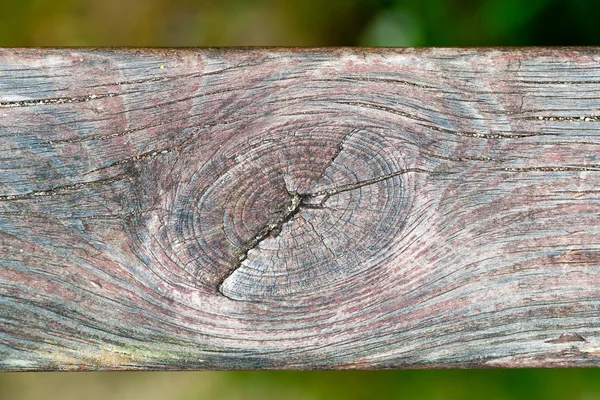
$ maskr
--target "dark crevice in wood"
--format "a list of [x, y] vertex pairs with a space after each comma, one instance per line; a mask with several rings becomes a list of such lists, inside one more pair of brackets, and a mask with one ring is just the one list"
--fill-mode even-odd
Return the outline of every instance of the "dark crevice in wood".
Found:
[[61, 104], [78, 103], [118, 96], [118, 93], [109, 93], [105, 94], [94, 94], [82, 97], [58, 98], [37, 99], [31, 100], [0, 102], [0, 108], [7, 108], [26, 107]]
[[[549, 134], [537, 132], [498, 133], [482, 133], [476, 132], [458, 131], [431, 125], [420, 123], [416, 123], [421, 126], [441, 132], [457, 136], [486, 139], [512, 139], [535, 136], [543, 136]], [[412, 120], [430, 123], [428, 119], [392, 108], [376, 104], [361, 102], [356, 102], [338, 101], [337, 104], [340, 104], [365, 108], [372, 109], [401, 116]]]
[[600, 84], [600, 81], [587, 80], [587, 81], [583, 80], [579, 81], [538, 81], [526, 80], [522, 80], [518, 83], [537, 85], [591, 85]]
[[554, 121], [580, 122], [596, 122], [600, 121], [600, 116], [596, 115], [585, 115], [583, 116], [536, 116], [521, 118], [524, 120], [533, 120]]
[[579, 166], [550, 166], [528, 167], [510, 167], [499, 169], [493, 169], [498, 171], [515, 172], [573, 172], [596, 171], [600, 171], [600, 165], [583, 165]]
[[89, 217], [80, 217], [75, 219], [82, 221], [95, 220], [122, 220], [126, 221], [130, 220], [133, 216], [144, 213], [138, 210], [139, 211], [132, 211], [128, 213], [105, 214], [88, 216]]
[[394, 79], [380, 78], [371, 77], [349, 76], [339, 77], [341, 78], [331, 79], [318, 79], [314, 81], [329, 82], [342, 82], [346, 81], [351, 82], [363, 82], [384, 83], [388, 83], [416, 87], [426, 89], [430, 89], [439, 90], [439, 88], [432, 86], [409, 81], [405, 80]]
[[[328, 198], [333, 195], [336, 194], [361, 188], [361, 187], [381, 182], [404, 174], [413, 172], [416, 173], [423, 173], [435, 175], [450, 174], [454, 172], [448, 171], [434, 171], [418, 168], [410, 168], [408, 169], [402, 170], [370, 179], [361, 181], [351, 184], [342, 185], [319, 191], [305, 194], [306, 197], [319, 197], [324, 196]], [[324, 203], [327, 200], [323, 200]]]
[[108, 165], [91, 170], [85, 173], [84, 176], [88, 175], [114, 167], [120, 165], [136, 162], [143, 161], [147, 161], [155, 157], [161, 155], [165, 155], [175, 150], [171, 149], [161, 149], [140, 154], [133, 157], [128, 158], [116, 161]]
[[[217, 288], [220, 293], [229, 298], [224, 292], [223, 287], [224, 282], [233, 275], [247, 258], [250, 251], [256, 249], [259, 244], [268, 238], [275, 238], [279, 236], [284, 225], [289, 222], [303, 209], [326, 209], [325, 204], [329, 199], [332, 196], [345, 192], [359, 189], [365, 186], [374, 184], [411, 172], [419, 173], [438, 174], [449, 173], [447, 172], [435, 172], [417, 168], [413, 168], [399, 171], [374, 178], [350, 184], [338, 186], [333, 188], [320, 191], [301, 194], [297, 193], [289, 193], [289, 202], [284, 213], [275, 216], [245, 245], [243, 251], [237, 254], [236, 260], [233, 267], [228, 271], [226, 275], [219, 283]], [[323, 242], [323, 236], [317, 233], [317, 234]], [[311, 227], [315, 228], [310, 222]]]
[[225, 277], [218, 283], [218, 291], [227, 297], [222, 288], [224, 282], [240, 267], [244, 260], [246, 260], [249, 252], [257, 247], [261, 242], [270, 237], [275, 238], [280, 234], [284, 224], [292, 220], [295, 215], [301, 210], [302, 203], [305, 197], [299, 194], [295, 193], [290, 196], [289, 202], [284, 213], [274, 216], [244, 247], [244, 249], [237, 256], [237, 260], [232, 268], [227, 273]]
[[466, 137], [486, 139], [515, 139], [531, 137], [540, 136], [552, 136], [551, 134], [538, 132], [523, 132], [507, 133], [503, 134], [499, 133], [490, 134], [473, 132], [457, 131], [439, 127], [425, 124], [417, 123], [419, 125], [423, 127], [431, 129], [436, 131], [453, 135], [457, 136]]
[[97, 180], [61, 186], [45, 190], [34, 191], [23, 194], [5, 195], [0, 195], [0, 201], [6, 201], [23, 200], [47, 196], [51, 196], [68, 193], [69, 192], [93, 187], [97, 187], [128, 179], [128, 176], [124, 175], [121, 175], [110, 178]]
[[128, 135], [137, 132], [170, 124], [174, 122], [173, 119], [165, 122], [143, 126], [119, 132], [117, 132], [107, 135], [103, 135], [85, 136], [68, 139], [48, 141], [48, 144], [70, 144], [86, 142], [91, 141], [101, 140], [105, 140]]

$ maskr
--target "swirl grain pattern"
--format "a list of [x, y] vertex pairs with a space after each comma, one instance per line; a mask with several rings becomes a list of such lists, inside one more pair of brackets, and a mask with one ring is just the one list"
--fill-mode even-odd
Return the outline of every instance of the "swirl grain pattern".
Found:
[[600, 358], [600, 50], [594, 48], [468, 49], [254, 49], [0, 49], [0, 370], [239, 369], [329, 369], [599, 366]]

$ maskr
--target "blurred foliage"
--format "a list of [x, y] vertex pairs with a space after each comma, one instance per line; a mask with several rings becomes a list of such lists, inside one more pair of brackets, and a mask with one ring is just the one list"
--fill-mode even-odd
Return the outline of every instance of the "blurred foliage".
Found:
[[[3, 0], [0, 15], [0, 46], [219, 46], [242, 45], [317, 46], [340, 45], [403, 46], [582, 45], [598, 45], [600, 1], [562, 0], [413, 0], [350, 0], [336, 1], [314, 0], [195, 0], [54, 0]], [[501, 370], [330, 372], [260, 372], [68, 373], [0, 374], [0, 400], [41, 399], [254, 399], [449, 399], [543, 399], [600, 400], [600, 369], [577, 369], [573, 370]]]
[[590, 369], [568, 370], [548, 370], [488, 370], [404, 371], [336, 371], [302, 372], [281, 371], [257, 372], [115, 372], [93, 373], [10, 373], [0, 374], [0, 398], [4, 400], [30, 400], [43, 399], [78, 400], [82, 399], [197, 400], [227, 399], [232, 400], [343, 400], [373, 399], [379, 400], [396, 399], [427, 400], [595, 400], [600, 398], [600, 370]]
[[316, 46], [341, 45], [415, 46], [570, 45], [597, 45], [600, 37], [600, 24], [595, 20], [600, 11], [600, 2], [584, 0], [412, 0], [345, 0], [341, 1], [307, 0], [111, 0], [96, 1], [76, 0], [3, 0], [0, 15], [0, 44], [18, 46], [215, 46], [245, 45]]

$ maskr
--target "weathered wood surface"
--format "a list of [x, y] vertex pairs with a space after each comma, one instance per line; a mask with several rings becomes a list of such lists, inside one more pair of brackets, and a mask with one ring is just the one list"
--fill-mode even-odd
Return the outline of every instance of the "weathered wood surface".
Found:
[[0, 370], [76, 369], [361, 368], [555, 366], [600, 365], [600, 49], [308, 49], [168, 50], [0, 49]]

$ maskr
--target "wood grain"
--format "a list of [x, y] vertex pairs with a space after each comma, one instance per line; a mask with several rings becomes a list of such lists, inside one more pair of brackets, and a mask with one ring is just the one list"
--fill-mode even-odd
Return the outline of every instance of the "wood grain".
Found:
[[551, 49], [339, 49], [204, 49], [200, 50], [42, 49], [0, 49], [0, 370], [398, 368], [600, 366], [600, 50], [595, 48]]

